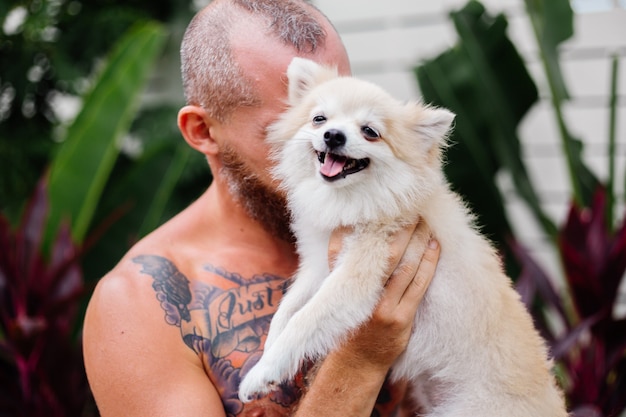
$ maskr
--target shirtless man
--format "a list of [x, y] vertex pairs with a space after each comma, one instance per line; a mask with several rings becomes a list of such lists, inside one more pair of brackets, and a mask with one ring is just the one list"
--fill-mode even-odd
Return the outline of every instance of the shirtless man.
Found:
[[[85, 368], [102, 417], [165, 416], [389, 416], [399, 409], [405, 387], [384, 382], [389, 368], [406, 347], [416, 309], [433, 275], [440, 250], [434, 241], [418, 266], [399, 259], [424, 230], [425, 224], [398, 234], [386, 290], [373, 317], [316, 368], [315, 375], [305, 366], [301, 375], [272, 394], [244, 406], [236, 397], [241, 376], [260, 358], [269, 322], [298, 262], [282, 195], [268, 173], [268, 150], [264, 142], [265, 130], [283, 109], [286, 95], [286, 67], [295, 55], [338, 66], [341, 73], [350, 73], [348, 57], [336, 31], [319, 11], [299, 0], [215, 0], [193, 19], [181, 45], [183, 81], [188, 105], [180, 110], [177, 124], [189, 145], [206, 156], [214, 177], [211, 185], [196, 202], [134, 246], [117, 266], [98, 283], [86, 314], [84, 332]], [[329, 247], [329, 263], [339, 249], [340, 232]]]

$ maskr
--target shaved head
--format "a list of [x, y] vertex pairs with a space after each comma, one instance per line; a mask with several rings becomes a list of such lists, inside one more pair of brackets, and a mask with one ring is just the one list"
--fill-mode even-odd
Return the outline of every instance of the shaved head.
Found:
[[287, 85], [286, 70], [294, 56], [306, 57], [325, 65], [336, 66], [341, 74], [349, 73], [349, 62], [346, 51], [336, 30], [322, 13], [304, 0], [215, 0], [194, 17], [186, 30], [181, 47], [182, 74], [187, 106], [179, 120], [188, 143], [201, 144], [214, 175], [214, 184], [223, 189], [254, 219], [275, 236], [287, 242], [294, 242], [289, 227], [289, 216], [284, 197], [270, 173], [269, 146], [265, 142], [266, 130], [286, 108]]
[[183, 85], [187, 103], [203, 107], [210, 116], [220, 121], [225, 121], [234, 109], [241, 106], [259, 106], [263, 104], [254, 90], [253, 84], [242, 71], [233, 54], [232, 41], [238, 30], [253, 22], [266, 31], [258, 36], [274, 37], [300, 54], [313, 54], [324, 45], [327, 35], [320, 21], [324, 16], [311, 5], [303, 1], [293, 0], [216, 0], [195, 16], [186, 30], [181, 47], [181, 56]]

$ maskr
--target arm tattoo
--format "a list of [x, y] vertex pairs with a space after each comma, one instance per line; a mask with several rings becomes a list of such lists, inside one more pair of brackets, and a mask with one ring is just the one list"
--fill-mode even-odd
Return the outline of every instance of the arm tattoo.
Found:
[[[235, 417], [243, 411], [243, 405], [238, 398], [237, 392], [241, 378], [262, 356], [261, 344], [263, 337], [267, 335], [271, 319], [281, 298], [288, 286], [288, 280], [274, 275], [262, 274], [248, 278], [208, 264], [204, 266], [204, 270], [221, 277], [234, 284], [232, 288], [226, 289], [189, 279], [168, 259], [154, 255], [142, 255], [133, 258], [133, 262], [142, 266], [141, 273], [149, 275], [154, 279], [152, 286], [164, 312], [166, 323], [180, 328], [182, 341], [203, 360], [213, 382], [220, 394], [226, 412], [229, 417]], [[304, 384], [304, 377], [300, 374], [295, 380], [282, 384], [280, 389], [270, 394], [269, 399], [287, 410], [292, 407], [299, 397]], [[378, 398], [376, 407], [373, 411], [372, 416], [393, 414], [399, 397], [393, 388], [386, 382]]]
[[[154, 278], [153, 288], [157, 293], [157, 297], [166, 311], [166, 322], [179, 326], [182, 319], [188, 323], [191, 319], [188, 306], [192, 299], [189, 284], [189, 280], [178, 270], [174, 264], [165, 258], [158, 256], [144, 255], [133, 258], [133, 262], [143, 265], [142, 273], [150, 275]], [[176, 315], [168, 311], [172, 308], [176, 309], [178, 314]]]
[[[233, 288], [224, 289], [194, 280], [189, 280], [169, 259], [154, 255], [143, 255], [133, 258], [133, 262], [142, 266], [141, 273], [149, 275], [154, 279], [152, 286], [156, 293], [156, 297], [165, 313], [166, 323], [180, 328], [182, 338], [185, 344], [203, 359], [213, 382], [219, 391], [228, 416], [236, 416], [243, 410], [243, 404], [238, 400], [237, 391], [241, 377], [257, 362], [262, 353], [261, 347], [262, 339], [267, 333], [271, 319], [278, 303], [286, 289], [287, 282], [284, 278], [268, 274], [256, 275], [248, 279], [207, 264], [205, 270], [226, 279], [234, 284]], [[270, 395], [270, 400], [288, 409], [296, 401], [303, 384], [302, 378], [281, 385], [281, 389]]]

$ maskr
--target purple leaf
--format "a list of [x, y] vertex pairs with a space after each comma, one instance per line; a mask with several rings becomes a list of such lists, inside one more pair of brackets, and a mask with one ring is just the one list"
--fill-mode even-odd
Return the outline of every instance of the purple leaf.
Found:
[[[522, 272], [517, 282], [518, 289], [527, 293], [522, 295], [523, 298], [531, 297], [535, 291], [539, 293], [543, 300], [559, 314], [559, 318], [568, 330], [571, 326], [568, 317], [563, 306], [562, 299], [557, 293], [548, 276], [544, 271], [534, 260], [523, 246], [518, 242], [510, 238], [508, 242], [514, 255], [522, 267]], [[527, 306], [531, 306], [532, 300], [526, 298], [525, 302]]]
[[570, 417], [604, 417], [604, 415], [599, 408], [593, 405], [582, 405], [571, 411]]
[[617, 321], [612, 321], [602, 324], [601, 329], [603, 337], [606, 341], [607, 355], [607, 363], [609, 368], [615, 367], [618, 362], [626, 357], [626, 319], [622, 319]]
[[[616, 299], [620, 285], [626, 271], [626, 220], [621, 226], [616, 232], [613, 238], [608, 251], [608, 264], [604, 271], [605, 278], [604, 293], [604, 297], [612, 306]], [[624, 218], [626, 219], [626, 214]]]
[[84, 290], [80, 259], [82, 251], [72, 243], [68, 227], [61, 229], [51, 248], [50, 262], [47, 262], [41, 247], [48, 207], [45, 184], [42, 179], [28, 205], [16, 230], [12, 230], [6, 218], [0, 215], [0, 309], [0, 329], [3, 339], [0, 344], [0, 415], [9, 410], [9, 415], [54, 416], [82, 415], [85, 402], [90, 396], [82, 361], [82, 354], [79, 341], [72, 336], [72, 330], [76, 323], [79, 299]]
[[559, 236], [559, 245], [567, 280], [571, 290], [576, 310], [581, 317], [590, 317], [602, 311], [608, 316], [611, 312], [620, 282], [626, 269], [626, 228], [622, 227], [614, 237], [610, 234], [606, 220], [606, 199], [604, 189], [599, 189], [594, 196], [592, 207], [580, 209], [572, 205], [567, 221]]
[[597, 313], [595, 316], [589, 317], [584, 320], [560, 338], [552, 347], [552, 353], [557, 360], [564, 356], [573, 348], [575, 344], [579, 342], [581, 336], [586, 332], [590, 331], [591, 327], [600, 321], [603, 316]]
[[35, 191], [23, 215], [20, 227], [24, 234], [26, 242], [29, 243], [31, 251], [36, 251], [40, 246], [48, 215], [49, 205], [47, 197], [47, 177], [42, 177], [36, 186]]

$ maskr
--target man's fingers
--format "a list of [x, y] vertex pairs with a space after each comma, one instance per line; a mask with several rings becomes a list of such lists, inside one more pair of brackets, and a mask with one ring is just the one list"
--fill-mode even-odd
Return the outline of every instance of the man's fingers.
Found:
[[[413, 235], [416, 228], [419, 228], [419, 222], [410, 226], [402, 229], [395, 234], [391, 243], [390, 257], [388, 261], [388, 265], [387, 276], [391, 275], [394, 270], [398, 267], [406, 247]], [[330, 270], [334, 269], [335, 264], [343, 245], [343, 239], [353, 231], [353, 228], [349, 226], [343, 226], [333, 231], [330, 238], [328, 250], [328, 259]]]
[[[378, 305], [378, 311], [384, 315], [389, 314], [397, 308], [407, 309], [405, 314], [414, 314], [426, 291], [434, 274], [440, 251], [439, 246], [431, 237], [430, 229], [425, 222], [421, 221], [411, 227], [407, 227], [399, 231], [392, 239], [387, 272], [389, 276], [383, 296]], [[341, 249], [345, 236], [351, 232], [351, 228], [344, 227], [333, 232], [329, 244], [329, 253], [328, 257], [329, 265], [332, 269]]]
[[403, 259], [405, 255], [409, 250], [412, 241], [414, 241], [416, 234], [419, 235], [421, 230], [428, 227], [421, 221], [409, 227], [404, 228], [397, 232], [391, 244], [390, 257], [388, 261], [388, 267], [387, 274], [390, 278], [396, 275], [394, 271], [402, 267]]
[[385, 296], [393, 309], [400, 302], [415, 276], [430, 237], [430, 230], [424, 222], [420, 222], [413, 231], [409, 230], [402, 231], [405, 233], [410, 233], [408, 242], [397, 239], [392, 247], [392, 251], [399, 259], [389, 272], [391, 275], [386, 285]]
[[413, 279], [406, 289], [400, 301], [400, 308], [406, 308], [410, 310], [409, 313], [414, 314], [423, 298], [434, 276], [439, 258], [440, 252], [440, 247], [437, 241], [433, 238], [431, 238], [423, 255], [416, 273]]

